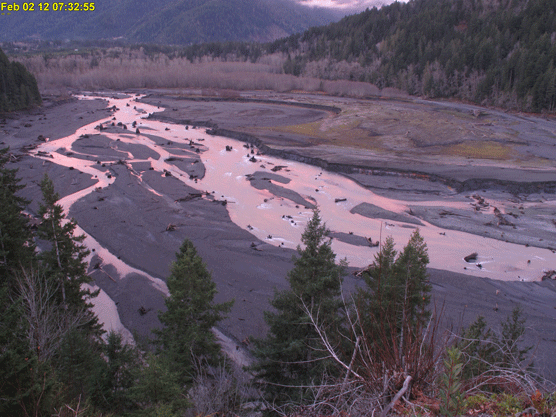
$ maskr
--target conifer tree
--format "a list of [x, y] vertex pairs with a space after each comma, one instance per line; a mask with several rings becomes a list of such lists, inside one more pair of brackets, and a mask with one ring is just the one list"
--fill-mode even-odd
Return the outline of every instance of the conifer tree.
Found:
[[8, 155], [9, 148], [0, 149], [0, 281], [5, 282], [12, 276], [13, 270], [29, 264], [34, 255], [34, 246], [30, 229], [26, 220], [22, 213], [28, 201], [17, 195], [17, 192], [24, 188], [24, 185], [19, 184], [20, 179], [16, 179], [17, 169], [9, 169], [5, 167], [9, 159]]
[[168, 311], [159, 313], [159, 318], [164, 327], [156, 332], [162, 351], [176, 365], [182, 383], [189, 383], [194, 375], [194, 361], [202, 357], [212, 364], [216, 364], [221, 359], [220, 346], [216, 343], [215, 336], [211, 330], [230, 310], [234, 301], [217, 304], [212, 303], [217, 292], [215, 283], [201, 258], [197, 253], [193, 243], [186, 238], [176, 256], [176, 260], [171, 267], [171, 273], [167, 280], [167, 284], [170, 295], [165, 302]]
[[41, 263], [46, 275], [60, 283], [59, 303], [66, 309], [72, 309], [81, 310], [90, 307], [88, 300], [96, 295], [83, 288], [82, 284], [90, 283], [91, 279], [87, 274], [87, 263], [85, 259], [90, 252], [83, 244], [85, 235], [75, 236], [74, 234], [77, 224], [74, 219], [66, 219], [62, 206], [56, 203], [59, 199], [59, 195], [55, 192], [52, 180], [45, 175], [41, 183], [41, 188], [44, 202], [40, 205], [39, 212], [41, 223], [38, 230], [38, 237], [51, 243], [51, 249], [40, 254]]
[[29, 325], [25, 316], [25, 304], [19, 292], [16, 272], [31, 265], [34, 259], [34, 245], [31, 232], [27, 221], [22, 213], [28, 201], [18, 196], [17, 192], [24, 188], [17, 177], [17, 169], [6, 168], [9, 158], [9, 148], [0, 149], [0, 324], [0, 415], [32, 415], [43, 412], [52, 398], [52, 384], [50, 366], [40, 362], [38, 356], [29, 339]]
[[426, 267], [429, 261], [426, 244], [417, 229], [411, 236], [409, 242], [399, 255], [394, 248], [394, 242], [391, 237], [387, 238], [375, 260], [362, 275], [367, 287], [358, 291], [355, 297], [355, 314], [361, 325], [360, 334], [353, 337], [360, 337], [365, 346], [364, 350], [369, 352], [375, 362], [380, 365], [378, 369], [369, 366], [368, 361], [358, 365], [366, 372], [382, 375], [386, 372], [402, 372], [412, 376], [414, 384], [418, 384], [428, 377], [435, 361], [430, 361], [433, 350], [428, 341], [423, 339], [430, 314], [427, 308], [430, 301], [431, 286], [428, 281]]
[[[426, 245], [418, 229], [411, 236], [408, 243], [399, 255], [394, 248], [394, 242], [392, 238], [388, 237], [373, 262], [363, 275], [367, 288], [359, 291], [357, 298], [357, 306], [364, 314], [362, 315], [365, 325], [370, 333], [376, 335], [380, 328], [385, 332], [385, 338], [389, 340], [393, 338], [402, 337], [407, 324], [411, 328], [422, 325], [429, 316], [426, 308], [429, 304], [431, 287], [428, 281], [426, 267], [429, 262]], [[374, 338], [374, 342], [378, 342], [379, 338]]]
[[132, 408], [131, 391], [135, 381], [134, 371], [139, 365], [139, 363], [136, 350], [123, 342], [120, 334], [111, 331], [108, 336], [106, 342], [102, 347], [102, 351], [104, 358], [99, 358], [91, 376], [91, 399], [95, 405], [107, 413], [111, 412], [122, 415]]
[[466, 359], [462, 374], [464, 379], [469, 380], [487, 372], [494, 374], [503, 370], [513, 369], [518, 373], [522, 373], [525, 369], [529, 369], [534, 365], [529, 353], [534, 346], [523, 346], [523, 336], [525, 332], [525, 324], [526, 320], [523, 316], [523, 310], [520, 305], [516, 305], [505, 321], [501, 322], [501, 328], [499, 333], [489, 328], [484, 317], [480, 315], [467, 329], [463, 329], [461, 338], [456, 345]]
[[[22, 318], [22, 310], [19, 302], [14, 302], [7, 285], [0, 285], [0, 399], [0, 415], [33, 415], [34, 411], [41, 412], [42, 404], [36, 402], [38, 395], [42, 393], [40, 385], [41, 381], [38, 377], [43, 369], [36, 369], [39, 365], [35, 352], [31, 348], [27, 336], [28, 327]], [[46, 378], [43, 382], [48, 382]]]
[[476, 320], [466, 329], [461, 332], [462, 336], [462, 340], [458, 342], [456, 347], [462, 351], [467, 360], [462, 373], [463, 379], [467, 380], [476, 377], [489, 369], [494, 364], [498, 362], [496, 345], [491, 341], [496, 340], [496, 336], [488, 326], [486, 321], [483, 316], [478, 316]]
[[60, 312], [56, 305], [50, 303], [53, 292], [41, 274], [27, 272], [24, 268], [14, 272], [15, 289], [8, 289], [8, 285], [1, 285], [0, 292], [0, 397], [0, 415], [12, 415], [33, 416], [50, 414], [59, 390], [54, 368], [51, 360], [58, 348], [63, 335], [68, 331], [68, 324], [64, 317], [77, 322], [80, 318], [72, 315], [70, 319], [66, 311]]
[[136, 414], [140, 416], [148, 417], [160, 415], [175, 416], [181, 415], [178, 412], [188, 407], [189, 403], [185, 396], [184, 390], [179, 382], [180, 378], [179, 374], [172, 363], [163, 355], [156, 355], [149, 353], [145, 359], [146, 365], [135, 369], [135, 378], [136, 382], [130, 391], [130, 397], [136, 407], [143, 411]]
[[501, 342], [503, 352], [502, 357], [502, 363], [507, 366], [515, 365], [516, 363], [521, 365], [527, 359], [526, 355], [533, 349], [533, 346], [520, 346], [526, 329], [525, 325], [526, 319], [523, 315], [523, 309], [520, 305], [516, 305], [505, 321], [501, 323], [501, 333], [500, 344]]
[[34, 76], [28, 72], [24, 66], [18, 62], [10, 62], [4, 53], [0, 48], [0, 112], [7, 111], [17, 110], [30, 107], [41, 104], [41, 99], [36, 80]]
[[295, 259], [295, 266], [289, 273], [287, 278], [290, 288], [284, 291], [276, 291], [271, 303], [276, 312], [264, 312], [265, 320], [270, 329], [265, 339], [256, 341], [254, 354], [259, 359], [255, 369], [260, 380], [270, 383], [266, 386], [267, 393], [276, 401], [303, 400], [308, 394], [308, 386], [321, 384], [323, 375], [335, 375], [335, 364], [331, 361], [323, 358], [329, 354], [323, 351], [321, 340], [307, 314], [307, 309], [318, 321], [318, 325], [333, 339], [337, 334], [341, 321], [341, 303], [338, 298], [340, 294], [344, 263], [336, 264], [329, 237], [329, 230], [322, 224], [319, 212], [316, 208], [302, 236], [303, 249], [298, 245], [299, 258]]
[[57, 290], [53, 301], [65, 314], [67, 322], [72, 317], [80, 317], [79, 323], [72, 327], [63, 335], [59, 348], [53, 358], [52, 363], [58, 373], [60, 382], [64, 384], [64, 396], [67, 401], [86, 396], [90, 388], [90, 375], [100, 352], [100, 336], [103, 331], [96, 315], [92, 312], [90, 300], [99, 293], [86, 290], [83, 285], [91, 282], [91, 278], [87, 275], [87, 263], [85, 259], [89, 252], [83, 244], [84, 235], [75, 236], [74, 232], [77, 225], [74, 219], [67, 220], [62, 207], [57, 203], [59, 196], [54, 190], [53, 182], [45, 175], [41, 183], [43, 202], [39, 207], [39, 213], [41, 220], [38, 231], [39, 238], [48, 242], [51, 247], [38, 255], [40, 264], [45, 277]]

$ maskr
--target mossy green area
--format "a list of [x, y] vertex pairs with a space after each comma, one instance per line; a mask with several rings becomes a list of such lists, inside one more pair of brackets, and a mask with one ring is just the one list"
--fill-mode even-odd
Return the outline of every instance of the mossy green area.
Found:
[[446, 155], [464, 157], [479, 159], [506, 160], [516, 155], [511, 146], [491, 141], [471, 141], [466, 143], [461, 143], [444, 147], [441, 152]]
[[421, 158], [448, 157], [458, 159], [480, 159], [515, 164], [519, 164], [524, 158], [532, 165], [543, 164], [539, 157], [521, 155], [516, 147], [529, 143], [514, 128], [510, 128], [496, 117], [491, 115], [474, 116], [471, 111], [443, 110], [439, 111], [432, 106], [386, 101], [371, 101], [366, 103], [356, 102], [345, 104], [339, 114], [330, 114], [327, 118], [312, 122], [282, 126], [252, 127], [247, 129], [251, 134], [284, 137], [300, 138], [309, 145], [330, 145], [363, 149], [379, 153], [389, 153], [400, 157]]

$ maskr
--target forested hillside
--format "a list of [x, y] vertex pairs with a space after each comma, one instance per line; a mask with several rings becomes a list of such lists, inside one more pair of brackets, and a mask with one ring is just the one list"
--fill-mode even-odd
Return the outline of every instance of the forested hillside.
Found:
[[[249, 62], [268, 66], [273, 75], [280, 72], [309, 79], [366, 81], [380, 88], [393, 87], [411, 94], [431, 98], [452, 98], [515, 110], [537, 112], [554, 111], [556, 107], [556, 0], [413, 0], [406, 3], [395, 3], [343, 18], [340, 22], [317, 27], [267, 43], [256, 43], [268, 38], [294, 32], [299, 29], [297, 12], [293, 9], [274, 7], [260, 9], [261, 2], [250, 5], [250, 0], [235, 0], [224, 7], [217, 0], [205, 1], [183, 0], [162, 2], [154, 14], [142, 18], [140, 9], [133, 8], [134, 0], [126, 0], [115, 4], [118, 8], [106, 13], [101, 12], [78, 24], [83, 39], [98, 29], [112, 37], [119, 36], [116, 29], [124, 30], [127, 41], [169, 43], [174, 45], [156, 49], [145, 46], [143, 50], [157, 59], [180, 66], [176, 58], [186, 58], [192, 63], [212, 63], [216, 61]], [[86, 56], [79, 50], [80, 58], [55, 55], [61, 59], [90, 59], [90, 71], [98, 67], [100, 56]], [[16, 44], [7, 45], [13, 53], [19, 53]], [[31, 63], [38, 78], [39, 62]], [[114, 16], [126, 16], [123, 22], [117, 23]], [[197, 86], [192, 80], [178, 85]], [[77, 31], [77, 26], [66, 25], [70, 30]], [[55, 32], [56, 25], [50, 27], [48, 34]], [[180, 47], [189, 40], [197, 43]]]
[[32, 107], [41, 103], [41, 97], [38, 90], [37, 83], [33, 75], [27, 71], [21, 63], [15, 62], [10, 62], [4, 53], [0, 48], [0, 112], [16, 110]]
[[[538, 111], [543, 109], [554, 110], [556, 103], [556, 70], [554, 61], [556, 57], [556, 0], [533, 0], [527, 1], [505, 0], [492, 1], [480, 0], [416, 0], [406, 4], [396, 3], [378, 10], [374, 9], [344, 19], [340, 22], [323, 27], [311, 29], [300, 36], [294, 36], [274, 43], [271, 47], [289, 53], [293, 59], [286, 64], [286, 72], [316, 75], [326, 78], [347, 78], [368, 81], [381, 87], [390, 86], [401, 88], [411, 94], [421, 94], [433, 97], [456, 97], [474, 101]], [[340, 61], [350, 65], [339, 66]]]
[[224, 56], [234, 49], [233, 54], [251, 58], [281, 52], [288, 57], [283, 67], [285, 73], [329, 79], [345, 79], [369, 82], [381, 87], [397, 87], [411, 94], [433, 97], [451, 97], [508, 108], [532, 111], [554, 110], [556, 105], [556, 0], [414, 0], [407, 3], [395, 3], [378, 9], [374, 8], [325, 26], [312, 28], [301, 34], [297, 34], [263, 45], [244, 45], [237, 48], [191, 46], [184, 54], [193, 57], [203, 53]]

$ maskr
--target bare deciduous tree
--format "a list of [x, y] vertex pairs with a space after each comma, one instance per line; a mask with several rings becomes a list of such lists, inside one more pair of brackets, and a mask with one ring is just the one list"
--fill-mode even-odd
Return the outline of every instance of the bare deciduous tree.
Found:
[[248, 407], [242, 407], [248, 398], [258, 396], [251, 384], [250, 376], [233, 363], [229, 366], [222, 364], [216, 367], [211, 367], [203, 363], [202, 359], [196, 360], [196, 377], [194, 378], [193, 385], [188, 394], [190, 400], [193, 405], [196, 415], [208, 415], [236, 416]]
[[72, 330], [88, 323], [91, 319], [90, 313], [86, 310], [69, 313], [65, 309], [60, 309], [56, 299], [56, 295], [60, 285], [58, 281], [49, 280], [39, 271], [28, 271], [23, 269], [16, 274], [17, 287], [23, 310], [23, 317], [28, 325], [28, 339], [30, 346], [37, 355], [38, 360], [43, 362], [53, 357], [63, 340], [64, 336]]
[[[328, 385], [324, 384], [314, 387], [318, 391], [312, 404], [303, 408], [319, 414], [323, 412], [333, 413], [346, 412], [351, 416], [368, 415], [369, 410], [373, 410], [373, 415], [378, 412], [382, 416], [386, 416], [397, 402], [410, 392], [413, 376], [408, 373], [408, 369], [391, 368], [389, 363], [382, 358], [376, 356], [365, 338], [363, 329], [360, 324], [359, 313], [350, 318], [347, 332], [356, 337], [353, 352], [349, 362], [344, 360], [337, 346], [332, 345], [327, 334], [318, 324], [318, 313], [311, 310], [307, 305], [303, 304], [304, 310], [321, 339], [323, 347], [345, 372], [343, 379], [330, 382]], [[420, 357], [419, 362], [433, 373], [435, 368], [434, 364], [440, 358], [440, 354], [431, 356], [431, 351], [422, 348], [424, 343], [430, 343], [436, 336], [436, 330], [430, 331], [431, 327], [436, 328], [437, 319], [432, 315], [426, 330], [421, 333], [421, 338], [414, 339], [416, 346], [402, 356], [416, 355]], [[359, 369], [354, 368], [355, 361], [359, 363]], [[395, 381], [402, 380], [399, 389]], [[347, 333], [344, 337], [350, 337]]]

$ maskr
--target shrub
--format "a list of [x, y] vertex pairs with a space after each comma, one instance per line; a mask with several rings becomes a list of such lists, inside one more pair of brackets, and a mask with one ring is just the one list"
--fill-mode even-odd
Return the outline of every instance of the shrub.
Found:
[[461, 352], [457, 347], [452, 347], [447, 349], [447, 356], [444, 362], [444, 372], [440, 377], [440, 389], [439, 394], [441, 403], [440, 406], [440, 412], [446, 416], [458, 416], [461, 410], [463, 403], [463, 396], [461, 380], [462, 369], [463, 365], [462, 361]]

